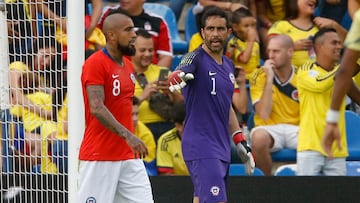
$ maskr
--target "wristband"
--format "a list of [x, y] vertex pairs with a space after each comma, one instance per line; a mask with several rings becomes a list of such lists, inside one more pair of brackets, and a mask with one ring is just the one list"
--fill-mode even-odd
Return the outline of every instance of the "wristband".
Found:
[[339, 118], [340, 114], [339, 111], [333, 110], [334, 109], [329, 109], [327, 113], [326, 120], [329, 123], [334, 123], [334, 124], [338, 123]]
[[241, 130], [236, 130], [236, 131], [232, 133], [232, 137], [235, 144], [237, 144], [243, 141], [246, 141], [246, 137], [245, 136]]

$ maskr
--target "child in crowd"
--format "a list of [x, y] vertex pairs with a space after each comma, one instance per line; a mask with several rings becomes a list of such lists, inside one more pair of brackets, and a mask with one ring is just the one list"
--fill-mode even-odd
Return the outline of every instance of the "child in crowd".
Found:
[[226, 55], [234, 62], [235, 66], [241, 66], [245, 70], [246, 74], [246, 79], [249, 80], [252, 74], [260, 65], [260, 53], [259, 42], [256, 24], [256, 20], [249, 10], [245, 8], [240, 8], [234, 12], [231, 17], [232, 21], [233, 36], [230, 39], [227, 45]]
[[182, 153], [181, 144], [181, 138], [183, 130], [185, 117], [185, 106], [184, 102], [179, 102], [174, 104], [172, 113], [173, 121], [176, 127], [161, 135], [158, 141], [157, 154], [157, 167], [159, 175], [190, 175], [184, 161]]
[[135, 135], [141, 139], [145, 144], [148, 149], [149, 154], [144, 158], [143, 159], [147, 172], [149, 176], [157, 175], [156, 162], [155, 158], [156, 152], [156, 144], [154, 140], [154, 137], [150, 129], [146, 127], [146, 125], [142, 122], [138, 120], [139, 108], [140, 102], [138, 98], [134, 96], [133, 101], [133, 110], [132, 115], [134, 126], [135, 131]]

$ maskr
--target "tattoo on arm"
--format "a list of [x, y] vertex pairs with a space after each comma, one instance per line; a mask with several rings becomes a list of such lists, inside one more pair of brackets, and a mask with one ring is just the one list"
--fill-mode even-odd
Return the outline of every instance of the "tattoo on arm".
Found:
[[120, 136], [125, 139], [128, 139], [132, 134], [131, 132], [118, 122], [112, 114], [107, 108], [104, 104], [105, 95], [103, 86], [99, 85], [92, 85], [86, 87], [90, 107], [90, 111], [93, 116], [98, 119], [100, 123], [102, 123], [105, 127], [106, 128]]

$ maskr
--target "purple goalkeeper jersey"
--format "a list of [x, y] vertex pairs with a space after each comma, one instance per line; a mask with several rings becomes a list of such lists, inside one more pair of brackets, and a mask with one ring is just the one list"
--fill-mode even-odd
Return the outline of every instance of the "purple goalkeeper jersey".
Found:
[[186, 107], [186, 116], [182, 138], [182, 149], [184, 160], [188, 161], [192, 160], [208, 158], [214, 158], [230, 162], [230, 153], [231, 147], [230, 143], [229, 120], [229, 113], [231, 105], [235, 79], [234, 74], [234, 67], [231, 61], [223, 55], [223, 64], [219, 65], [211, 56], [200, 47], [194, 51], [184, 56], [177, 69], [179, 69], [187, 73], [193, 73], [195, 79], [187, 81], [187, 85], [183, 90]]

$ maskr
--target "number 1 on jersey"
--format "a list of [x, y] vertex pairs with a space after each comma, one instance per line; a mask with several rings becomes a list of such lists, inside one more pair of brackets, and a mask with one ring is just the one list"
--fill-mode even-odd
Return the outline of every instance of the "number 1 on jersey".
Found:
[[211, 78], [212, 82], [212, 88], [211, 95], [216, 95], [216, 82], [215, 78]]

